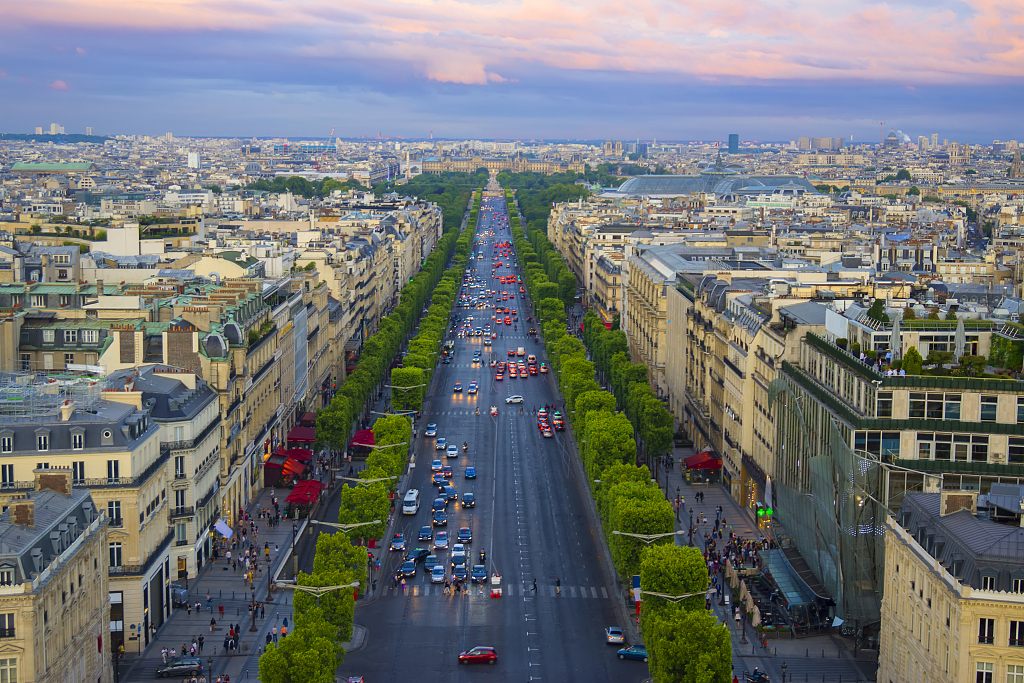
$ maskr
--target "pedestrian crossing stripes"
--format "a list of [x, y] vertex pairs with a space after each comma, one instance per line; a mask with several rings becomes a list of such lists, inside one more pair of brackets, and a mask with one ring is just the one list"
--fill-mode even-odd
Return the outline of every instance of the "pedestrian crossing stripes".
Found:
[[[563, 586], [560, 595], [554, 585], [538, 586], [536, 597], [550, 598], [587, 599], [610, 599], [606, 587], [584, 586]], [[405, 594], [412, 597], [453, 597], [444, 595], [444, 587], [440, 584], [411, 584], [406, 587]], [[532, 585], [502, 584], [503, 597], [521, 596], [530, 597], [534, 596]], [[470, 584], [468, 597], [490, 596], [490, 584]], [[382, 596], [401, 597], [403, 593], [401, 587], [396, 588], [388, 586], [383, 589]]]

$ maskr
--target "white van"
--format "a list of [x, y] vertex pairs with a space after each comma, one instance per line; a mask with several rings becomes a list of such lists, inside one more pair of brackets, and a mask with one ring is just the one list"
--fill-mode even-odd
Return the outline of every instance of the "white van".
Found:
[[517, 352], [517, 356], [522, 357], [525, 355], [525, 351], [524, 347], [518, 347]]
[[528, 364], [532, 365], [536, 364], [536, 357], [534, 354], [530, 354], [527, 358], [527, 360]]
[[414, 515], [418, 512], [420, 503], [420, 495], [418, 489], [411, 489], [407, 491], [403, 500], [402, 513], [408, 515]]

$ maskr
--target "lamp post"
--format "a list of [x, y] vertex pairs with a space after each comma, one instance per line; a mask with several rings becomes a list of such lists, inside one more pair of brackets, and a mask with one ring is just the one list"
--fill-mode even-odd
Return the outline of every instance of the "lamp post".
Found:
[[788, 667], [786, 662], [784, 660], [781, 665], [782, 677], [782, 683], [786, 683], [787, 677], [787, 671]]
[[320, 596], [339, 589], [357, 587], [361, 584], [357, 581], [349, 584], [329, 586], [320, 587], [316, 586], [307, 586], [290, 583], [281, 583], [282, 588], [286, 588], [311, 594], [316, 596], [317, 602], [317, 607], [319, 607]]
[[208, 666], [207, 668], [208, 674], [208, 680], [213, 681], [213, 663], [212, 656], [208, 656], [207, 662]]
[[613, 530], [612, 534], [632, 537], [637, 539], [649, 545], [660, 538], [674, 536], [683, 534], [683, 531], [678, 531], [656, 534], [639, 534], [627, 532], [623, 532], [618, 530]]
[[693, 511], [691, 506], [689, 511], [689, 515], [690, 519], [689, 524], [689, 539], [688, 546], [693, 548]]

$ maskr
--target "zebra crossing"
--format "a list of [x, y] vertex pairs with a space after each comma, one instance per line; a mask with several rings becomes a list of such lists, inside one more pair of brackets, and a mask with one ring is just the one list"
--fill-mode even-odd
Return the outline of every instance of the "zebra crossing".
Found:
[[[556, 586], [538, 586], [536, 597], [566, 599], [610, 599], [606, 587], [586, 586], [562, 586], [561, 594], [556, 593]], [[411, 597], [453, 597], [444, 595], [444, 589], [443, 584], [407, 584], [404, 594]], [[502, 584], [503, 597], [523, 596], [530, 597], [534, 596], [532, 585], [526, 584]], [[490, 598], [490, 584], [471, 584], [468, 596], [459, 597], [479, 598], [481, 597]], [[382, 596], [402, 597], [403, 593], [401, 587], [386, 586], [382, 592]]]

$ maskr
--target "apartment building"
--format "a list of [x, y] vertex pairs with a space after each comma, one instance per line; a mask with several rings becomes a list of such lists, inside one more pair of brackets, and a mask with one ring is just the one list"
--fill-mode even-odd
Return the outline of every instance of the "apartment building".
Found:
[[896, 516], [886, 519], [884, 597], [882, 601], [878, 681], [932, 681], [939, 683], [974, 681], [981, 683], [1018, 683], [1024, 679], [1024, 574], [1020, 560], [1024, 552], [1024, 532], [1021, 527], [1024, 486], [995, 483], [987, 496], [974, 491], [954, 490], [907, 494]]
[[98, 509], [86, 488], [72, 488], [72, 471], [61, 469], [35, 469], [33, 486], [8, 502], [0, 516], [0, 617], [2, 624], [3, 651], [0, 655], [0, 677], [9, 682], [26, 681], [38, 683], [107, 683], [113, 680], [110, 662], [118, 643], [110, 640], [111, 612], [107, 570], [107, 518], [104, 510]]
[[[104, 386], [88, 379], [55, 381], [40, 375], [18, 374], [2, 378], [8, 385], [21, 387], [21, 395], [12, 401], [10, 391], [0, 407], [0, 451], [4, 455], [0, 467], [0, 494], [10, 507], [19, 496], [36, 488], [36, 471], [57, 470], [67, 472], [73, 486], [88, 490], [97, 508], [108, 516], [107, 563], [100, 568], [109, 574], [109, 593], [120, 596], [125, 623], [143, 624], [143, 641], [148, 644], [151, 626], [158, 627], [171, 611], [165, 588], [170, 569], [169, 554], [175, 534], [168, 527], [168, 488], [173, 477], [169, 450], [161, 447], [159, 426], [153, 421], [151, 408], [143, 404], [142, 395], [130, 380], [122, 386]], [[115, 642], [123, 639], [124, 633], [114, 628], [111, 634]]]

